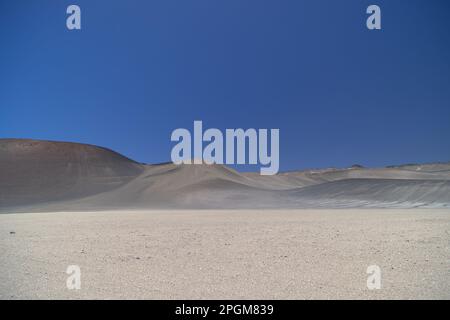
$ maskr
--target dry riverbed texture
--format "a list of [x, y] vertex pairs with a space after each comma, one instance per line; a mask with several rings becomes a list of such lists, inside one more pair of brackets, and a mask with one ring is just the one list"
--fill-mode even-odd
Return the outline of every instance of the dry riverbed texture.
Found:
[[[348, 299], [412, 299], [450, 299], [450, 211], [446, 209], [298, 209], [292, 210], [163, 210], [76, 212], [1, 214], [0, 219], [0, 299], [32, 298], [37, 299], [107, 299], [111, 298], [166, 299]], [[68, 290], [66, 284], [66, 267], [77, 264], [81, 270], [81, 290]], [[366, 283], [368, 275], [366, 271], [369, 265], [378, 265], [381, 269], [381, 290], [369, 290]]]

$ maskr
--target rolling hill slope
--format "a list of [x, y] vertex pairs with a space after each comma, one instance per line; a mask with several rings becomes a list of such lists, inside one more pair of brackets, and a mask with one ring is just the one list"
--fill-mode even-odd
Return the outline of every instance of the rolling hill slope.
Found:
[[171, 163], [155, 165], [142, 165], [111, 150], [90, 145], [73, 143], [15, 139], [0, 139], [0, 210], [4, 212], [21, 211], [57, 211], [170, 208], [184, 209], [267, 208], [377, 207], [450, 207], [450, 163], [410, 165], [375, 169], [355, 167], [344, 169], [307, 170], [282, 173], [275, 176], [263, 176], [253, 173], [241, 173], [222, 165], [175, 165]]

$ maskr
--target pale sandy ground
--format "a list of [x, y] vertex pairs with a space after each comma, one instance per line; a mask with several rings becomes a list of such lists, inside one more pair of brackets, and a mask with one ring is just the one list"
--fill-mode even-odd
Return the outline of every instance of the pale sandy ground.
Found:
[[[371, 299], [450, 298], [450, 209], [412, 209], [404, 210], [382, 209], [351, 209], [347, 210], [299, 210], [153, 211], [0, 214], [0, 299], [30, 298], [35, 299], [108, 299], [112, 298], [185, 299]], [[366, 267], [376, 264], [382, 269], [382, 289], [369, 291], [366, 285]], [[81, 267], [81, 290], [67, 290], [66, 285], [66, 267], [74, 264]]]

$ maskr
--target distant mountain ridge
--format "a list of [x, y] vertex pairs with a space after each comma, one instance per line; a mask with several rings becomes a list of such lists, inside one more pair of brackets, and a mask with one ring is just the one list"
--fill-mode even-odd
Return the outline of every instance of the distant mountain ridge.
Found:
[[280, 208], [404, 207], [450, 207], [450, 163], [412, 164], [373, 169], [355, 165], [346, 169], [334, 168], [285, 172], [274, 176], [262, 176], [256, 173], [241, 173], [223, 165], [175, 165], [171, 163], [148, 165], [138, 163], [109, 149], [85, 144], [24, 139], [0, 139], [0, 212], [60, 211], [126, 209], [171, 209]]

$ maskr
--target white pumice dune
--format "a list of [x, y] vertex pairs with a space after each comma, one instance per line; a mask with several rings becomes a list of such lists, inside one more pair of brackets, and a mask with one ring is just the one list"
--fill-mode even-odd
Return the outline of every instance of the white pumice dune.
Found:
[[[6, 299], [274, 299], [450, 299], [449, 241], [450, 237], [450, 212], [446, 209], [327, 209], [320, 210], [201, 210], [76, 212], [0, 214], [0, 299]], [[68, 290], [66, 285], [68, 265], [79, 265], [81, 272], [81, 290]], [[381, 273], [381, 289], [369, 290], [367, 286], [367, 268], [372, 265], [380, 266]]]

